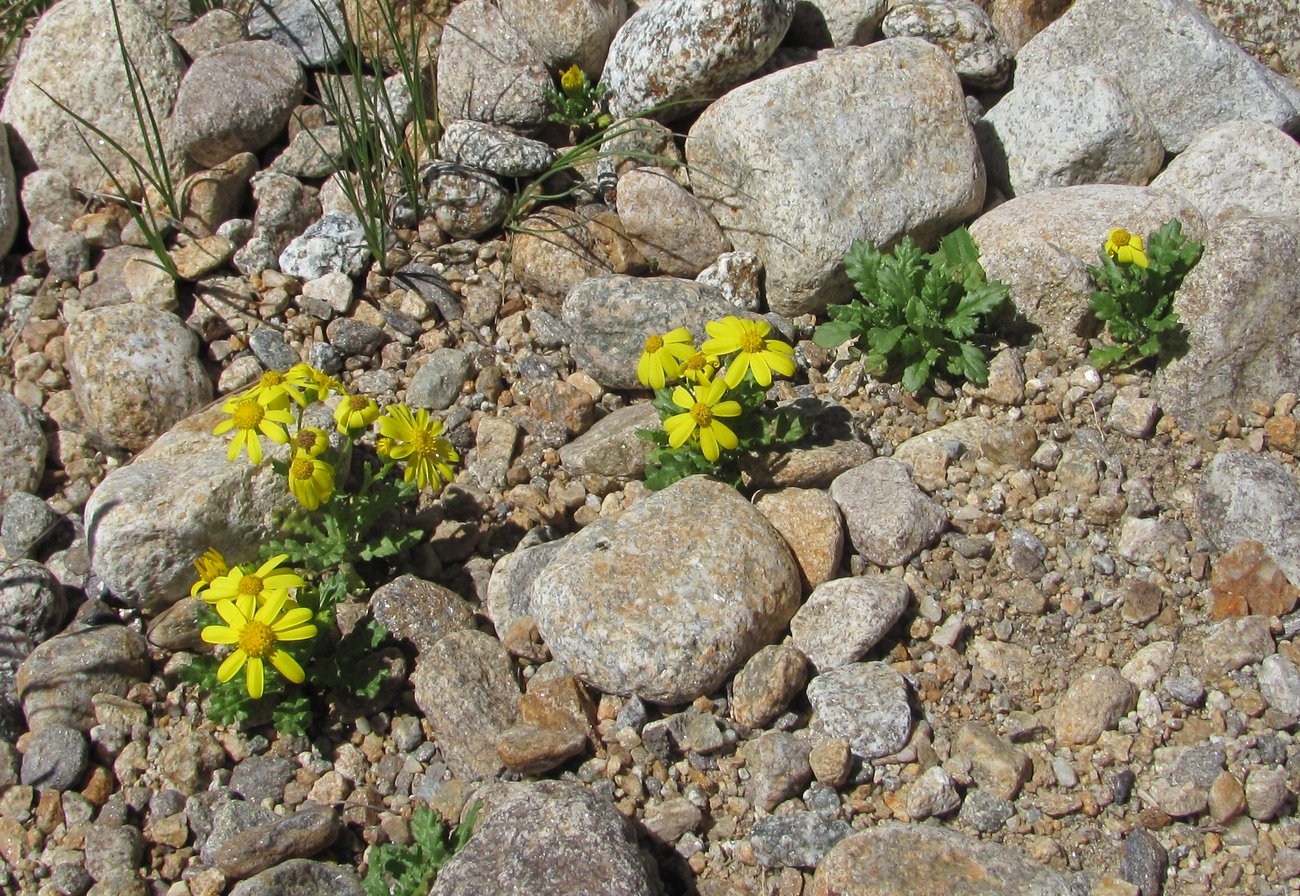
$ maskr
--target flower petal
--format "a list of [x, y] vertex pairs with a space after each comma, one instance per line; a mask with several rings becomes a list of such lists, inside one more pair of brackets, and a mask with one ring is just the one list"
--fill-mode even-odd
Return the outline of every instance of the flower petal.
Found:
[[305, 673], [301, 666], [292, 656], [282, 649], [277, 649], [271, 653], [268, 658], [274, 667], [288, 680], [296, 684], [302, 683], [305, 679]]
[[238, 631], [247, 623], [247, 619], [235, 602], [229, 599], [223, 599], [216, 603], [215, 608], [217, 613], [230, 627]]
[[247, 668], [245, 673], [247, 689], [250, 696], [255, 699], [260, 699], [264, 692], [264, 666], [261, 657], [249, 657]]
[[305, 607], [295, 607], [284, 612], [272, 625], [272, 629], [277, 632], [298, 626], [312, 618], [312, 611]]
[[702, 427], [700, 430], [700, 446], [705, 457], [710, 461], [716, 461], [719, 456], [719, 449], [717, 441], [714, 435], [712, 427]]
[[735, 449], [738, 445], [738, 439], [735, 433], [728, 427], [720, 422], [714, 421], [711, 426], [712, 432], [721, 446], [729, 450]]
[[217, 671], [217, 677], [218, 681], [223, 683], [229, 681], [243, 666], [248, 658], [248, 654], [242, 649], [237, 649], [228, 657], [222, 662]]
[[221, 645], [238, 643], [238, 635], [233, 628], [214, 624], [205, 626], [201, 633], [201, 639], [207, 643]]

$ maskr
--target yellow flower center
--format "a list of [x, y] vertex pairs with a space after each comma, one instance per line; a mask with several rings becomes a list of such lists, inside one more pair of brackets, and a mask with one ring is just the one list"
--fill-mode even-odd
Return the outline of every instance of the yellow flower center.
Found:
[[702, 403], [695, 403], [689, 412], [691, 417], [697, 425], [702, 428], [710, 425], [713, 418], [712, 412], [710, 407]]
[[273, 651], [277, 639], [271, 626], [263, 622], [254, 619], [247, 622], [239, 633], [238, 642], [238, 647], [246, 652], [250, 657], [259, 658], [265, 657]]
[[369, 403], [367, 398], [362, 395], [353, 395], [348, 397], [348, 406], [351, 411], [359, 412], [365, 410]]
[[233, 424], [236, 428], [244, 430], [252, 430], [257, 428], [265, 416], [265, 411], [258, 401], [250, 398], [242, 400], [237, 403], [232, 413]]
[[284, 376], [278, 371], [266, 371], [261, 378], [261, 385], [271, 387], [282, 385], [285, 381]]
[[697, 353], [684, 361], [684, 367], [688, 370], [697, 372], [704, 369], [707, 364], [707, 357], [701, 353]]
[[302, 450], [310, 450], [316, 445], [316, 434], [308, 430], [302, 430], [295, 436], [294, 443], [296, 447]]
[[303, 480], [311, 479], [314, 472], [315, 464], [308, 458], [299, 457], [294, 460], [290, 468], [290, 476], [293, 478]]
[[764, 348], [765, 340], [763, 336], [755, 330], [748, 330], [748, 328], [740, 338], [740, 348], [743, 353], [760, 353]]
[[420, 427], [413, 427], [409, 441], [414, 456], [418, 459], [435, 456], [437, 452], [436, 437]]
[[264, 587], [264, 583], [261, 577], [254, 575], [245, 575], [239, 582], [237, 589], [238, 593], [242, 595], [250, 595], [255, 596], [260, 594]]
[[662, 349], [665, 343], [662, 337], [657, 335], [653, 335], [646, 338], [644, 350], [646, 354], [652, 354]]
[[1111, 241], [1118, 247], [1123, 247], [1128, 245], [1132, 236], [1127, 230], [1118, 229], [1111, 232]]

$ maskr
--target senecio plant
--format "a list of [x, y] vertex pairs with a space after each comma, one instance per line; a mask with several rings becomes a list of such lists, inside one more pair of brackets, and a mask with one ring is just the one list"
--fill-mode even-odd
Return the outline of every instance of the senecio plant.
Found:
[[594, 84], [576, 63], [560, 74], [560, 87], [558, 91], [550, 84], [544, 85], [545, 98], [551, 110], [547, 120], [568, 126], [575, 133], [584, 129], [602, 129], [611, 124], [613, 119], [605, 110], [606, 86], [601, 84]]
[[854, 241], [845, 258], [845, 270], [862, 299], [828, 308], [829, 321], [819, 326], [813, 335], [815, 344], [831, 349], [851, 340], [869, 374], [883, 378], [901, 377], [902, 388], [915, 393], [927, 385], [938, 368], [982, 386], [988, 379], [986, 353], [976, 337], [986, 317], [1000, 307], [1009, 294], [1006, 283], [987, 280], [976, 246], [968, 230], [962, 227], [945, 236], [936, 252], [924, 254], [908, 235], [891, 252], [883, 254], [870, 242]]
[[765, 408], [765, 393], [775, 374], [790, 377], [796, 369], [791, 345], [769, 337], [769, 323], [730, 316], [705, 324], [709, 337], [697, 349], [687, 328], [647, 337], [637, 368], [638, 381], [656, 390], [653, 405], [661, 416], [662, 430], [639, 430], [641, 436], [655, 444], [647, 461], [646, 486], [655, 491], [694, 473], [707, 473], [739, 485], [738, 458], [746, 451], [798, 442], [805, 434], [803, 424], [796, 416]]
[[[376, 533], [377, 524], [422, 489], [439, 490], [460, 458], [427, 412], [395, 403], [382, 410], [371, 397], [348, 394], [337, 380], [303, 363], [285, 372], [269, 371], [252, 387], [227, 399], [220, 408], [228, 416], [214, 427], [215, 435], [231, 435], [226, 459], [236, 463], [242, 454], [256, 465], [265, 461], [262, 439], [288, 446], [287, 458], [271, 462], [299, 506], [280, 521], [281, 537], [262, 544], [260, 561], [231, 566], [216, 549], [207, 550], [195, 563], [200, 577], [190, 592], [209, 608], [200, 639], [228, 651], [220, 661], [200, 656], [186, 677], [211, 692], [207, 713], [221, 724], [249, 721], [251, 703], [275, 696], [272, 720], [283, 733], [303, 733], [311, 713], [307, 695], [287, 691], [312, 677], [318, 685], [374, 697], [381, 677], [370, 653], [386, 633], [378, 626], [359, 627], [345, 639], [319, 637], [335, 630], [334, 609], [339, 601], [363, 589], [357, 563], [393, 556], [416, 543], [424, 532], [402, 526]], [[337, 395], [332, 418], [337, 437], [303, 421], [306, 410]], [[359, 476], [347, 477], [348, 463], [370, 433], [380, 465], [367, 460]], [[399, 462], [405, 465], [402, 478], [390, 475]], [[234, 679], [243, 671], [242, 688]]]
[[1110, 342], [1092, 349], [1090, 360], [1099, 368], [1130, 368], [1153, 358], [1164, 362], [1186, 349], [1186, 334], [1174, 309], [1174, 295], [1188, 273], [1201, 257], [1203, 245], [1184, 236], [1179, 219], [1171, 219], [1144, 240], [1124, 229], [1111, 229], [1101, 252], [1102, 265], [1086, 268], [1098, 288], [1092, 295], [1090, 306], [1099, 321], [1104, 322]]

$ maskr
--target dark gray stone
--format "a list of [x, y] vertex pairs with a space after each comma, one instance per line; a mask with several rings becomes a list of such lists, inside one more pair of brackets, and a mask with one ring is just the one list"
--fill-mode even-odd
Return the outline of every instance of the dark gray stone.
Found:
[[309, 68], [317, 68], [341, 61], [344, 48], [334, 36], [346, 34], [346, 25], [341, 4], [335, 0], [256, 0], [247, 26], [250, 37], [267, 38], [291, 51], [302, 65]]
[[992, 833], [1000, 830], [1015, 813], [1015, 807], [1011, 802], [982, 789], [975, 789], [966, 795], [959, 816], [961, 820], [982, 833]]
[[387, 338], [383, 329], [369, 322], [351, 318], [341, 318], [333, 321], [327, 327], [326, 334], [332, 346], [345, 356], [367, 356], [373, 354]]
[[19, 491], [12, 494], [3, 503], [3, 521], [0, 525], [0, 540], [8, 557], [14, 559], [34, 556], [42, 541], [51, 534], [61, 517], [38, 497], [27, 492]]
[[797, 867], [810, 869], [816, 867], [834, 846], [854, 831], [846, 821], [809, 812], [793, 815], [771, 816], [758, 819], [749, 838], [757, 863], [765, 867]]
[[1124, 839], [1121, 852], [1119, 872], [1121, 877], [1139, 888], [1140, 896], [1157, 896], [1161, 893], [1168, 862], [1168, 853], [1155, 836], [1139, 828], [1129, 833]]
[[407, 403], [410, 407], [443, 410], [451, 406], [459, 395], [464, 384], [470, 377], [471, 364], [468, 354], [455, 348], [440, 348], [432, 352], [425, 362], [411, 379], [407, 389]]
[[270, 798], [278, 805], [283, 799], [285, 786], [293, 776], [297, 766], [292, 760], [281, 757], [263, 755], [250, 757], [240, 762], [233, 770], [230, 780], [230, 789], [247, 800], [258, 802]]
[[268, 370], [285, 371], [299, 362], [298, 352], [288, 344], [279, 330], [263, 326], [254, 330], [249, 338], [249, 346], [257, 360]]
[[235, 885], [230, 891], [230, 896], [320, 896], [325, 893], [334, 896], [363, 896], [366, 892], [356, 874], [346, 866], [303, 859], [293, 859], [277, 865]]
[[34, 733], [28, 741], [21, 768], [21, 782], [43, 790], [70, 790], [80, 781], [87, 768], [89, 753], [86, 736], [80, 731], [63, 725], [51, 724]]

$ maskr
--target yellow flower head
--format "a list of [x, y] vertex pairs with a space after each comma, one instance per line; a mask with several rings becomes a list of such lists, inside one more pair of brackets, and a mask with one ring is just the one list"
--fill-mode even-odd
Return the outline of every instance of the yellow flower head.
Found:
[[307, 403], [322, 400], [331, 393], [340, 393], [344, 390], [337, 379], [306, 363], [299, 363], [290, 368], [285, 374], [286, 379], [300, 388], [307, 399]]
[[729, 316], [705, 325], [712, 338], [705, 341], [700, 348], [702, 352], [719, 356], [737, 353], [729, 364], [725, 376], [726, 386], [733, 388], [741, 382], [747, 371], [751, 371], [756, 382], [765, 388], [771, 385], [773, 372], [789, 377], [794, 371], [793, 348], [785, 342], [766, 338], [772, 327], [763, 320], [747, 320]]
[[321, 455], [329, 446], [329, 439], [325, 431], [317, 427], [304, 426], [292, 437], [290, 444], [294, 455], [305, 454], [313, 458]]
[[689, 331], [684, 328], [677, 328], [661, 336], [653, 335], [647, 338], [637, 368], [637, 377], [642, 384], [656, 389], [663, 388], [667, 379], [679, 377], [681, 367], [681, 363], [696, 352]]
[[191, 589], [190, 596], [196, 596], [217, 578], [224, 575], [228, 572], [228, 566], [222, 554], [211, 547], [193, 562], [199, 575], [199, 580], [195, 582]]
[[311, 512], [330, 499], [334, 489], [334, 468], [329, 463], [304, 452], [298, 452], [290, 462], [287, 473], [288, 485], [291, 492], [303, 507]]
[[1108, 232], [1108, 237], [1104, 247], [1106, 254], [1121, 264], [1133, 264], [1139, 267], [1146, 268], [1150, 265], [1144, 250], [1144, 244], [1142, 238], [1123, 229], [1113, 229]]
[[231, 415], [230, 419], [219, 422], [212, 432], [216, 435], [221, 435], [234, 429], [235, 433], [227, 452], [228, 460], [233, 462], [245, 447], [249, 458], [254, 464], [260, 463], [263, 457], [259, 434], [281, 444], [287, 443], [289, 438], [284, 426], [293, 423], [293, 416], [287, 409], [287, 399], [283, 407], [274, 407], [264, 404], [259, 398], [241, 394], [227, 399], [222, 406], [222, 411]]
[[419, 488], [431, 487], [437, 490], [444, 481], [450, 481], [454, 475], [451, 465], [459, 461], [461, 457], [443, 435], [440, 421], [431, 420], [427, 410], [421, 409], [415, 412], [402, 403], [389, 406], [378, 422], [380, 453], [386, 458], [406, 461], [404, 480], [409, 482], [414, 480]]
[[340, 431], [345, 434], [352, 435], [368, 427], [379, 415], [379, 409], [374, 400], [364, 395], [355, 394], [353, 395], [344, 395], [339, 402], [334, 414], [334, 419]]
[[299, 683], [305, 681], [305, 674], [300, 664], [280, 646], [280, 642], [307, 640], [317, 635], [317, 627], [309, 622], [312, 616], [311, 609], [297, 607], [285, 608], [289, 601], [286, 594], [280, 592], [258, 608], [252, 596], [242, 596], [237, 600], [221, 600], [214, 608], [227, 625], [208, 625], [201, 631], [204, 642], [220, 645], [235, 645], [235, 650], [218, 666], [217, 677], [223, 684], [244, 668], [247, 688], [250, 698], [259, 699], [264, 694], [265, 661], [269, 661], [274, 668], [290, 682]]
[[685, 412], [669, 417], [662, 423], [673, 448], [680, 447], [694, 436], [698, 438], [702, 452], [709, 461], [716, 461], [722, 448], [730, 450], [737, 447], [738, 439], [734, 432], [717, 418], [740, 416], [742, 409], [740, 403], [733, 400], [721, 401], [727, 385], [721, 380], [706, 380], [695, 386], [693, 392], [680, 385], [672, 393], [672, 401]]
[[571, 96], [579, 92], [587, 85], [588, 81], [585, 74], [578, 65], [575, 64], [561, 73], [561, 87], [564, 93]]
[[698, 351], [684, 360], [681, 365], [680, 376], [689, 383], [700, 384], [711, 380], [715, 375], [719, 366], [719, 358], [715, 355], [708, 355], [701, 351]]
[[289, 589], [304, 586], [304, 579], [292, 569], [276, 569], [288, 557], [287, 553], [273, 557], [264, 563], [254, 573], [247, 573], [237, 567], [214, 579], [203, 594], [203, 599], [211, 603], [217, 603], [224, 600], [235, 600], [250, 596], [258, 607], [276, 596], [287, 595]]
[[256, 399], [265, 406], [280, 409], [287, 408], [290, 400], [301, 406], [308, 403], [303, 394], [300, 384], [291, 381], [285, 372], [269, 370], [263, 373], [258, 381], [243, 393], [243, 397]]

